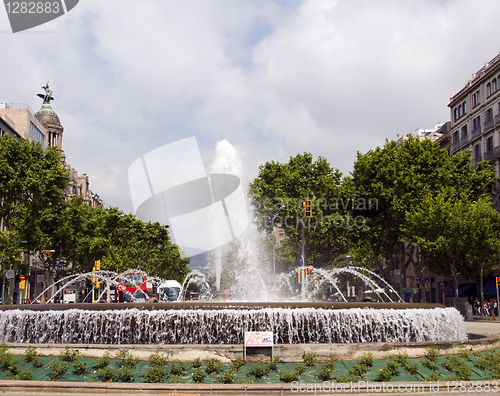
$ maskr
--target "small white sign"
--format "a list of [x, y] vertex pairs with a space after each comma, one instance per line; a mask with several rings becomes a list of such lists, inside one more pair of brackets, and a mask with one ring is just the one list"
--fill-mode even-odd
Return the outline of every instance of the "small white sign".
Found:
[[14, 279], [15, 277], [14, 270], [7, 270], [5, 273], [6, 279], [9, 280]]
[[273, 347], [273, 332], [259, 332], [253, 331], [255, 332], [245, 331], [245, 347]]

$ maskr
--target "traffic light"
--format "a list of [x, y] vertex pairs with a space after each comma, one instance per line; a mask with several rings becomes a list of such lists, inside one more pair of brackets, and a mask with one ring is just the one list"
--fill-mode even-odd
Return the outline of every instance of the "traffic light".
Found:
[[[94, 283], [96, 283], [96, 278], [94, 274], [92, 276], [92, 283], [96, 284]], [[94, 266], [92, 270], [94, 273], [96, 270], [96, 269]]]
[[304, 214], [305, 218], [308, 218], [312, 216], [312, 205], [311, 201], [308, 200], [303, 203], [304, 209]]
[[96, 263], [96, 270], [99, 271], [100, 271], [100, 260], [97, 260]]
[[299, 284], [301, 281], [301, 269], [299, 268], [296, 270], [298, 271], [298, 275], [297, 280]]
[[496, 277], [496, 288], [499, 289], [500, 289], [500, 277]]

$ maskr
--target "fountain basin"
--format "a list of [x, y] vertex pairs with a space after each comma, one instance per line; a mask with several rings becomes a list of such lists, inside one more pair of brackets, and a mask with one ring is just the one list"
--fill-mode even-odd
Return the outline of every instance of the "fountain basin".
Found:
[[434, 304], [344, 303], [287, 303], [192, 302], [188, 303], [136, 304], [59, 304], [39, 305], [2, 307], [0, 315], [0, 342], [33, 343], [104, 344], [243, 344], [244, 331], [273, 331], [275, 344], [395, 342], [457, 341], [467, 340], [465, 324], [458, 310]]

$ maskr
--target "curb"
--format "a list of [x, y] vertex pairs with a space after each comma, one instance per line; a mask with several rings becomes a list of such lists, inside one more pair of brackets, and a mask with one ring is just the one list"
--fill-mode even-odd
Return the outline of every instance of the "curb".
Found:
[[360, 381], [356, 383], [336, 383], [332, 382], [312, 383], [268, 384], [153, 384], [98, 383], [59, 382], [41, 381], [0, 381], [0, 391], [4, 392], [57, 393], [123, 394], [201, 395], [293, 395], [299, 393], [318, 394], [335, 392], [335, 394], [357, 393], [362, 394], [402, 393], [407, 394], [447, 392], [463, 393], [468, 391], [479, 392], [498, 392], [500, 388], [500, 380], [493, 380], [489, 381], [463, 381], [411, 382], [374, 382]]

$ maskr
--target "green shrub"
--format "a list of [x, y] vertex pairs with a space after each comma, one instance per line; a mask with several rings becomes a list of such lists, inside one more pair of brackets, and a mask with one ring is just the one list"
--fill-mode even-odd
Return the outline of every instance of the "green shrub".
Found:
[[370, 367], [373, 365], [373, 361], [374, 359], [372, 354], [370, 353], [364, 353], [362, 357], [359, 359], [359, 363], [365, 366]]
[[75, 370], [75, 373], [79, 375], [83, 375], [87, 374], [88, 370], [86, 363], [83, 363], [79, 360], [77, 360], [73, 362], [73, 366]]
[[349, 368], [349, 373], [353, 376], [357, 378], [362, 378], [367, 371], [369, 370], [369, 366], [361, 364], [362, 363], [357, 362], [350, 370]]
[[381, 369], [379, 371], [376, 381], [385, 382], [389, 381], [392, 376], [397, 374], [398, 370], [401, 365], [398, 361], [394, 360], [388, 360], [390, 361], [386, 361], [386, 365]]
[[405, 351], [404, 353], [400, 353], [397, 355], [396, 356], [397, 361], [401, 364], [399, 365], [405, 366], [407, 363], [409, 356]]
[[26, 363], [30, 363], [32, 362], [34, 358], [38, 357], [38, 355], [35, 347], [29, 347], [25, 350], [24, 357], [24, 362]]
[[32, 380], [32, 373], [30, 369], [24, 369], [26, 370], [21, 370], [14, 378], [17, 380], [23, 380], [27, 381], [28, 380]]
[[357, 380], [355, 376], [354, 378], [349, 372], [345, 375], [340, 375], [335, 377], [335, 381], [339, 383], [345, 383], [354, 382]]
[[20, 371], [17, 364], [17, 361], [13, 354], [6, 352], [7, 349], [4, 349], [4, 351], [0, 353], [0, 366], [3, 370], [7, 371], [7, 374], [12, 377], [16, 377], [19, 373]]
[[9, 348], [6, 344], [7, 343], [1, 343], [0, 346], [0, 354], [5, 354]]
[[59, 357], [60, 359], [65, 362], [71, 363], [75, 360], [80, 356], [78, 350], [73, 349], [71, 348], [65, 347], [61, 352], [60, 350]]
[[165, 353], [156, 352], [158, 353], [154, 353], [149, 356], [149, 361], [152, 366], [165, 366], [168, 362], [168, 355]]
[[393, 374], [391, 369], [386, 365], [381, 369], [379, 371], [376, 381], [383, 382], [388, 382], [391, 378]]
[[198, 370], [198, 369], [194, 371], [192, 375], [193, 380], [195, 383], [199, 383], [203, 382], [205, 375], [206, 375], [204, 371], [202, 370]]
[[123, 366], [117, 370], [116, 369], [115, 378], [118, 382], [132, 382], [133, 380], [133, 368], [128, 366]]
[[218, 359], [214, 358], [207, 358], [206, 361], [206, 365], [207, 365], [205, 370], [207, 374], [216, 374], [222, 371], [223, 366], [221, 362]]
[[49, 376], [50, 380], [55, 380], [59, 379], [67, 372], [69, 365], [69, 363], [65, 361], [53, 361], [53, 362], [49, 364], [48, 369], [49, 367]]
[[336, 371], [336, 361], [332, 358], [323, 363], [323, 367], [325, 367], [330, 371]]
[[197, 358], [193, 361], [192, 366], [194, 368], [198, 368], [200, 367], [202, 363], [200, 358], [199, 357]]
[[137, 365], [138, 359], [136, 358], [127, 351], [121, 351], [115, 356], [120, 360], [122, 367], [127, 367], [129, 368], [134, 367]]
[[438, 357], [440, 352], [439, 349], [435, 348], [428, 348], [426, 353], [425, 358], [430, 361], [437, 363], [437, 357]]
[[237, 371], [246, 364], [246, 361], [244, 359], [238, 358], [234, 360], [231, 365], [234, 370]]
[[115, 370], [109, 365], [107, 365], [102, 368], [97, 369], [97, 378], [103, 382], [111, 382], [115, 376], [116, 374]]
[[144, 378], [146, 382], [151, 383], [160, 383], [164, 381], [168, 376], [165, 371], [163, 366], [157, 365], [153, 365], [148, 368], [148, 369], [147, 373], [143, 375]]
[[442, 380], [441, 376], [437, 372], [433, 372], [432, 374], [425, 379], [425, 381], [438, 381]]
[[328, 381], [332, 378], [330, 377], [331, 371], [328, 366], [322, 365], [322, 366], [318, 375], [319, 378], [323, 381]]
[[233, 369], [231, 368], [230, 368], [221, 373], [221, 374], [219, 377], [219, 381], [224, 384], [227, 384], [234, 383], [234, 376], [235, 374]]
[[110, 361], [110, 355], [108, 351], [106, 351], [101, 358], [95, 359], [94, 358], [94, 362], [97, 368], [99, 369], [103, 369], [109, 365]]
[[304, 364], [308, 367], [310, 367], [314, 365], [316, 361], [316, 353], [304, 353], [302, 357], [303, 357]]
[[178, 359], [177, 363], [173, 363], [170, 370], [171, 374], [172, 374], [179, 377], [179, 376], [183, 376], [187, 374], [186, 373], [185, 363], [179, 360]]
[[298, 371], [288, 372], [280, 370], [279, 373], [279, 377], [280, 381], [287, 383], [290, 383], [294, 381], [297, 381], [300, 375], [300, 374]]
[[447, 370], [454, 373], [456, 376], [456, 380], [461, 381], [469, 381], [471, 373], [471, 369], [465, 362], [464, 358], [454, 355], [456, 356], [447, 357], [441, 365]]
[[412, 363], [408, 362], [407, 363], [404, 367], [407, 372], [413, 375], [417, 372], [418, 367], [418, 363], [416, 362]]
[[295, 368], [295, 372], [296, 371], [301, 375], [306, 371], [306, 367], [305, 364], [301, 363], [298, 363]]
[[332, 372], [336, 371], [336, 365], [335, 361], [336, 360], [330, 359], [324, 363], [323, 364], [318, 375], [320, 379], [324, 381], [328, 381], [331, 377], [330, 376]]
[[267, 364], [263, 363], [258, 363], [251, 367], [248, 372], [252, 375], [256, 377], [255, 378], [259, 380], [261, 379], [268, 374], [270, 370]]
[[435, 361], [429, 360], [427, 358], [423, 360], [422, 364], [426, 367], [433, 371], [435, 371], [437, 367], [437, 363]]
[[275, 371], [278, 363], [279, 363], [279, 357], [269, 358], [269, 359], [265, 361], [265, 363], [268, 367], [270, 371]]

